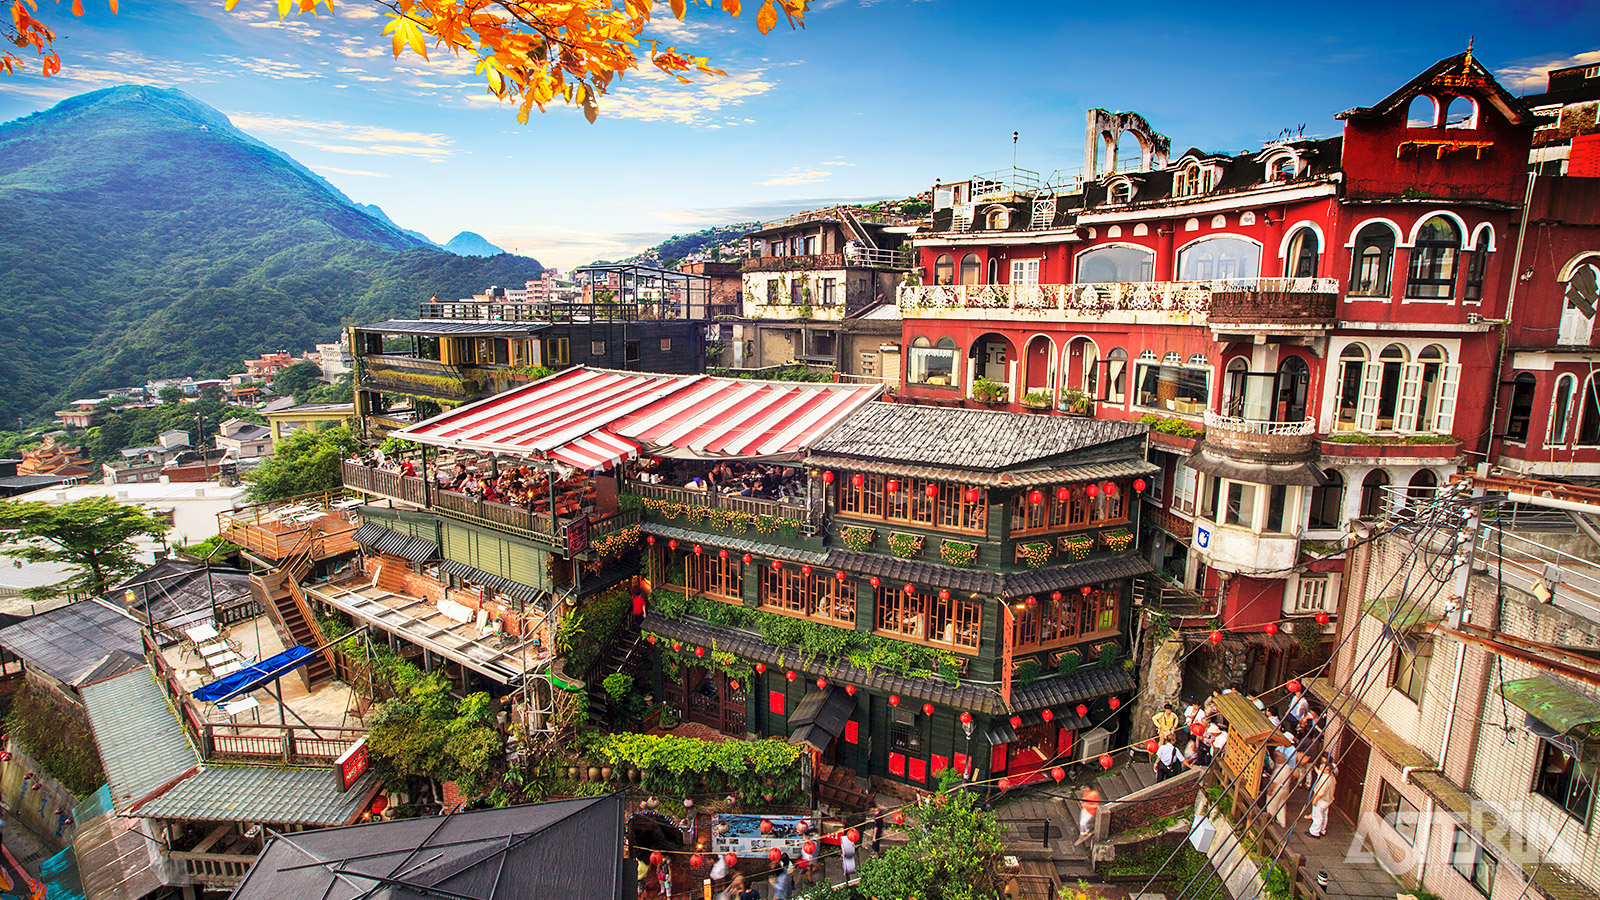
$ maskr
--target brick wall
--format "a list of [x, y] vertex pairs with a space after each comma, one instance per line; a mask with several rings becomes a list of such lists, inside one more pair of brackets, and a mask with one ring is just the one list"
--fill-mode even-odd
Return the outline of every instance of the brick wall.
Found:
[[1158, 819], [1189, 810], [1194, 806], [1196, 794], [1205, 776], [1206, 770], [1194, 769], [1124, 797], [1104, 804], [1099, 818], [1105, 820], [1103, 825], [1097, 821], [1097, 835], [1113, 835], [1149, 826]]
[[1227, 291], [1212, 293], [1210, 318], [1214, 321], [1266, 322], [1302, 322], [1320, 320], [1326, 321], [1336, 318], [1336, 294], [1307, 291]]

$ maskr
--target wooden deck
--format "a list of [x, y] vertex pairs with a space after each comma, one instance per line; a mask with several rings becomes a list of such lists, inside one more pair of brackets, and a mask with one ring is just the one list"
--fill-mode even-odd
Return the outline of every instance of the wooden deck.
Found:
[[352, 537], [360, 521], [350, 508], [354, 506], [342, 490], [301, 496], [218, 514], [218, 531], [223, 538], [262, 558], [274, 562], [282, 561], [295, 553], [309, 539], [313, 561], [352, 552], [356, 547]]

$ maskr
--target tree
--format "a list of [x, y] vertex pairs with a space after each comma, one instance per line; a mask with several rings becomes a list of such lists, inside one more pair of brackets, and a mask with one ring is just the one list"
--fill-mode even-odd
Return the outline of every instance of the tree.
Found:
[[250, 499], [255, 502], [266, 502], [309, 493], [339, 489], [342, 483], [340, 461], [359, 452], [359, 442], [346, 424], [320, 431], [301, 431], [275, 444], [273, 456], [247, 475]]
[[409, 663], [389, 669], [395, 676], [396, 697], [380, 704], [374, 713], [367, 746], [379, 767], [394, 775], [456, 781], [469, 793], [474, 793], [504, 761], [505, 742], [495, 727], [492, 703], [487, 693], [473, 693], [457, 701], [452, 696], [452, 682], [437, 673], [423, 674]]
[[[388, 11], [382, 34], [389, 35], [395, 57], [408, 50], [427, 59], [429, 44], [472, 59], [490, 94], [519, 105], [518, 119], [525, 122], [534, 106], [543, 111], [555, 99], [580, 107], [591, 123], [598, 115], [600, 100], [615, 79], [639, 66], [638, 48], [645, 48], [651, 65], [687, 84], [686, 73], [726, 75], [705, 59], [641, 36], [652, 16], [655, 0], [371, 0]], [[51, 27], [33, 15], [37, 0], [13, 0], [10, 22], [0, 21], [0, 36], [8, 46], [0, 52], [0, 71], [10, 73], [26, 67], [25, 60], [9, 47], [34, 50], [46, 77], [62, 70]], [[792, 27], [801, 27], [809, 0], [761, 0], [755, 22], [762, 35], [772, 30], [781, 10]], [[334, 11], [333, 0], [277, 0], [279, 18]], [[695, 6], [741, 16], [743, 0], [695, 0]], [[681, 21], [686, 15], [689, 0], [668, 0], [673, 16]], [[82, 0], [72, 0], [73, 15], [83, 16]], [[225, 0], [225, 9], [232, 10], [239, 0]], [[118, 0], [109, 0], [111, 11], [116, 13]]]
[[136, 572], [141, 566], [133, 540], [140, 536], [159, 537], [171, 526], [140, 508], [123, 504], [104, 497], [91, 497], [56, 506], [42, 501], [13, 501], [0, 504], [0, 527], [14, 531], [0, 553], [23, 561], [63, 563], [79, 567], [80, 573], [67, 581], [39, 592], [39, 598], [77, 592], [103, 596], [114, 583]]
[[322, 386], [321, 382], [322, 370], [316, 363], [305, 361], [286, 367], [275, 375], [272, 381], [273, 392], [279, 396], [294, 396], [304, 403], [311, 392]]
[[158, 398], [162, 404], [170, 405], [178, 403], [184, 399], [185, 395], [184, 391], [179, 387], [175, 385], [169, 385], [158, 390], [157, 394]]

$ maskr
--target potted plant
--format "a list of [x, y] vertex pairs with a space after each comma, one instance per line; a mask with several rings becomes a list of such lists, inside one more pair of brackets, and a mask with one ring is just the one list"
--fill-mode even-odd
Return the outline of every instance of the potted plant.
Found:
[[1067, 389], [1063, 394], [1061, 403], [1063, 410], [1072, 415], [1090, 415], [1090, 396], [1081, 389]]
[[973, 383], [973, 397], [980, 402], [987, 403], [1005, 403], [1009, 393], [1009, 385], [980, 376]]
[[1044, 410], [1050, 407], [1051, 399], [1049, 393], [1044, 390], [1033, 390], [1022, 395], [1020, 401], [1023, 406], [1032, 410]]
[[1067, 556], [1070, 561], [1080, 561], [1086, 558], [1094, 545], [1094, 535], [1082, 532], [1064, 536], [1058, 539], [1062, 550]]

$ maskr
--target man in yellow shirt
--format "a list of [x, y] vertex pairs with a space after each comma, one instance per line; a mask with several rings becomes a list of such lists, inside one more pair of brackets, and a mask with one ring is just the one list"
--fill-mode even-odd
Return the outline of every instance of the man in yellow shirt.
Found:
[[1166, 737], [1174, 732], [1179, 721], [1179, 717], [1170, 703], [1164, 705], [1161, 711], [1153, 716], [1152, 720], [1156, 727], [1158, 739]]

